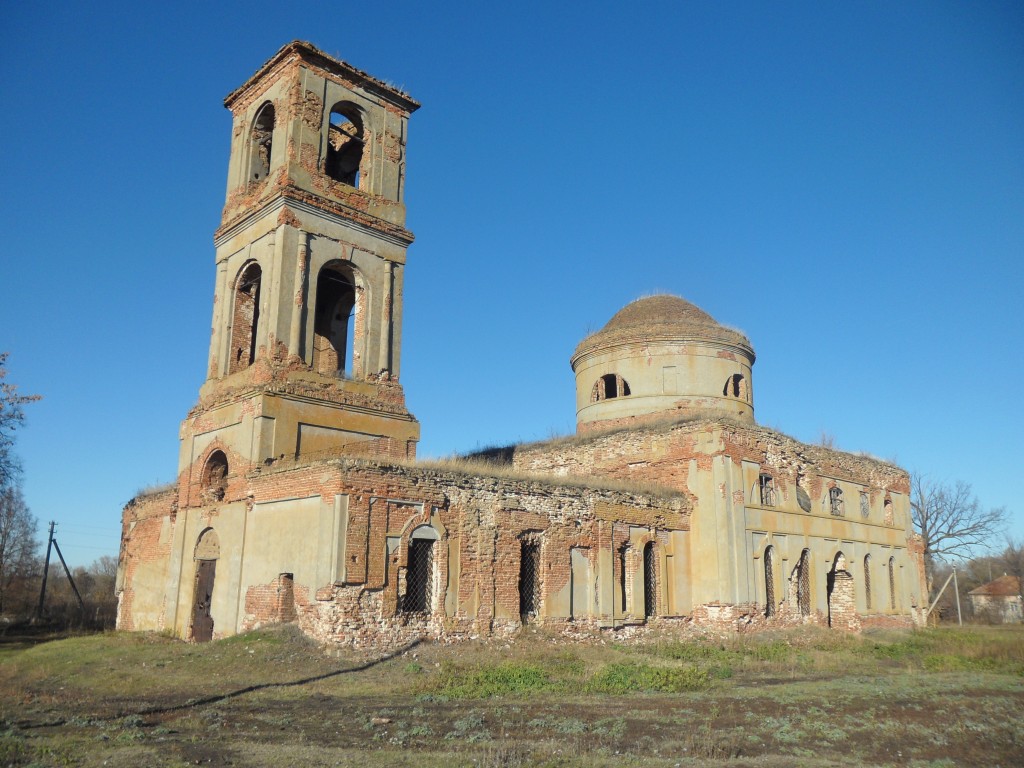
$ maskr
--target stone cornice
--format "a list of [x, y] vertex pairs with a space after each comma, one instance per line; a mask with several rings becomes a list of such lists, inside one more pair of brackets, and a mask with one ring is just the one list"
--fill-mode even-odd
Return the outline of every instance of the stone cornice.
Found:
[[296, 58], [300, 59], [332, 75], [339, 76], [393, 104], [409, 114], [419, 108], [420, 104], [402, 91], [345, 62], [330, 56], [308, 42], [295, 40], [282, 47], [253, 75], [244, 83], [225, 97], [224, 105], [229, 109], [252, 88], [256, 86], [270, 72]]
[[364, 232], [372, 236], [406, 248], [414, 241], [414, 234], [404, 228], [390, 223], [366, 213], [329, 201], [321, 199], [321, 205], [316, 205], [306, 199], [309, 193], [298, 196], [300, 189], [289, 187], [283, 189], [270, 200], [247, 210], [233, 219], [223, 224], [214, 232], [214, 245], [218, 247], [232, 238], [258, 218], [275, 213], [285, 206], [300, 211], [321, 217], [333, 223]]

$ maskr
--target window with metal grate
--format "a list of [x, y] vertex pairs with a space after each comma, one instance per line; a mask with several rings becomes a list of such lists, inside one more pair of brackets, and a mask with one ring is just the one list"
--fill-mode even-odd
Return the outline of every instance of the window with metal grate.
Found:
[[433, 541], [424, 539], [414, 539], [409, 543], [408, 558], [408, 565], [406, 573], [406, 592], [403, 602], [403, 613], [422, 613], [429, 612], [431, 608], [432, 562], [433, 558]]
[[657, 613], [657, 561], [655, 555], [654, 543], [650, 542], [645, 546], [643, 554], [644, 562], [644, 610], [645, 618], [655, 617]]
[[525, 623], [536, 617], [539, 609], [540, 597], [539, 581], [540, 565], [540, 545], [535, 541], [523, 540], [521, 544], [521, 553], [519, 581], [520, 614], [521, 620]]

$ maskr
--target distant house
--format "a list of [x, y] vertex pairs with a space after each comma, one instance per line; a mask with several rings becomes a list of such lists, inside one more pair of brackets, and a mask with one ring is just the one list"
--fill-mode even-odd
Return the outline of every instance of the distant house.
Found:
[[1024, 618], [1022, 610], [1021, 585], [1017, 576], [1004, 575], [973, 590], [968, 593], [975, 616], [982, 617], [987, 617], [998, 623], [1021, 622]]

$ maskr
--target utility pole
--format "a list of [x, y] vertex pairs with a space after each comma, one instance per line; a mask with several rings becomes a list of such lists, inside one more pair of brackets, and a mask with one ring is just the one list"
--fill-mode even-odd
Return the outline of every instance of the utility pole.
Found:
[[79, 592], [64, 558], [57, 541], [51, 534], [52, 543], [57, 553], [75, 595], [83, 612], [85, 611], [85, 607], [84, 602]]
[[959, 627], [962, 627], [962, 619], [957, 574], [955, 566], [954, 565], [953, 570], [954, 587], [956, 598], [956, 603]]
[[36, 618], [41, 620], [42, 616], [48, 575], [48, 570], [50, 559], [50, 554], [54, 539], [53, 540], [54, 529], [56, 524], [54, 521], [50, 521], [47, 550], [45, 558], [43, 576], [40, 595], [37, 609]]

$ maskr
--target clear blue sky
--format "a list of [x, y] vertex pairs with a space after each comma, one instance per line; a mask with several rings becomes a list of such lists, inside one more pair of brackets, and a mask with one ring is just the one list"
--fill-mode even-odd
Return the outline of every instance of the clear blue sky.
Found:
[[659, 290], [679, 294], [748, 334], [758, 353], [753, 382], [758, 421], [811, 442], [827, 431], [842, 449], [867, 451], [942, 480], [969, 480], [985, 506], [1009, 506], [1017, 535], [1024, 535], [1021, 383], [1024, 378], [1024, 4], [1019, 2], [783, 3], [467, 3], [239, 3], [8, 3], [0, 10], [4, 160], [0, 348], [10, 350], [11, 379], [42, 396], [19, 439], [27, 500], [40, 521], [58, 520], [58, 540], [74, 565], [118, 551], [120, 507], [142, 486], [175, 478], [178, 425], [197, 397], [207, 357], [214, 275], [212, 235], [224, 200], [230, 120], [221, 100], [287, 41], [298, 37], [407, 90], [424, 105], [411, 121], [407, 197], [409, 226], [416, 234], [407, 271], [403, 374], [409, 405], [422, 423], [421, 457], [564, 433], [574, 428], [573, 378], [567, 361], [576, 343], [633, 298]]

